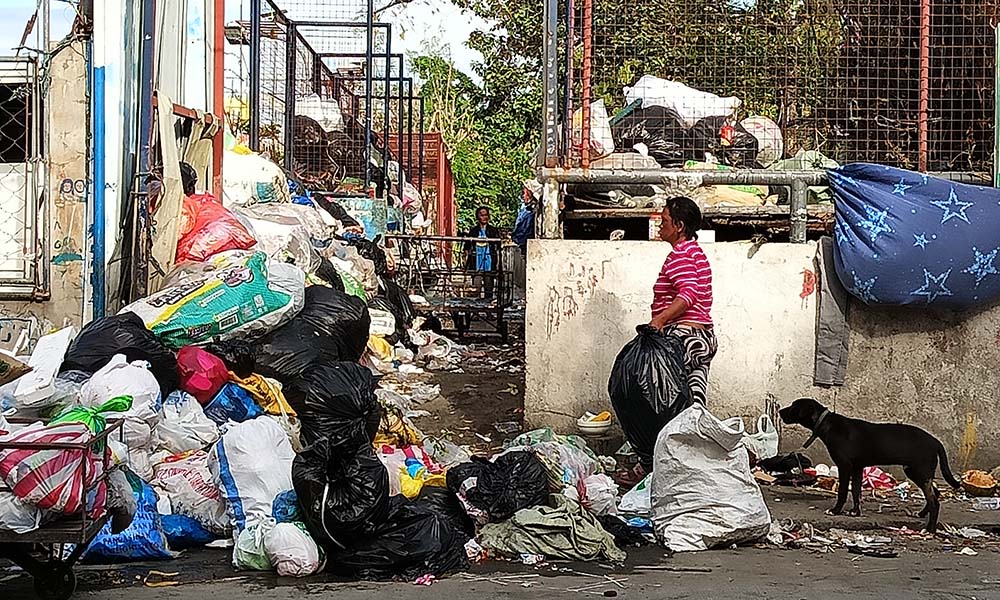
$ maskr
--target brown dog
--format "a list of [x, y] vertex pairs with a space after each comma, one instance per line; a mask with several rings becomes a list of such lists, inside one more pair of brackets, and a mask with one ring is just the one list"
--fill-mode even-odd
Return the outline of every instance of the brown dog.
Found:
[[805, 447], [817, 438], [823, 441], [840, 474], [837, 504], [828, 513], [836, 515], [841, 514], [847, 499], [849, 484], [852, 492], [854, 507], [847, 515], [861, 516], [860, 501], [863, 469], [870, 466], [902, 465], [906, 474], [924, 493], [926, 504], [918, 516], [928, 518], [926, 530], [933, 533], [937, 526], [940, 507], [937, 490], [933, 483], [939, 460], [942, 475], [951, 486], [958, 488], [960, 484], [951, 473], [943, 445], [926, 431], [910, 425], [872, 423], [835, 414], [814, 399], [800, 398], [778, 413], [785, 424], [799, 424], [814, 433]]

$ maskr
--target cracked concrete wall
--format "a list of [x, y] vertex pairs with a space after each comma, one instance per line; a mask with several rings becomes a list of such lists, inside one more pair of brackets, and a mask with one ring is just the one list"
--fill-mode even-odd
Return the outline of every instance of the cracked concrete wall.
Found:
[[51, 299], [44, 302], [0, 302], [0, 345], [6, 345], [26, 328], [33, 339], [51, 330], [72, 324], [79, 327], [83, 320], [87, 214], [87, 197], [89, 185], [88, 146], [88, 94], [85, 41], [77, 41], [62, 49], [53, 57], [50, 70], [51, 82], [44, 99], [48, 128], [47, 185], [49, 218], [43, 233], [50, 255], [49, 275]]
[[[926, 428], [945, 443], [954, 470], [969, 466], [994, 468], [1000, 461], [1000, 374], [995, 367], [1000, 340], [1000, 308], [963, 315], [945, 314], [905, 308], [872, 309], [855, 302], [850, 306], [851, 348], [846, 383], [843, 388], [823, 389], [812, 386], [817, 296], [805, 280], [814, 267], [815, 244], [766, 244], [750, 259], [748, 242], [703, 244], [714, 271], [714, 311], [719, 351], [711, 366], [708, 407], [719, 417], [743, 416], [750, 430], [764, 411], [769, 393], [783, 406], [800, 396], [813, 396], [841, 414], [872, 420], [910, 423]], [[670, 247], [663, 243], [550, 240], [529, 241], [526, 328], [526, 418], [530, 427], [551, 426], [563, 432], [575, 431], [575, 419], [585, 411], [610, 409], [606, 385], [612, 364], [621, 347], [635, 335], [634, 326], [648, 322], [653, 283]], [[805, 430], [781, 426], [783, 447], [791, 451], [805, 440]], [[816, 458], [826, 460], [820, 443], [816, 445]]]

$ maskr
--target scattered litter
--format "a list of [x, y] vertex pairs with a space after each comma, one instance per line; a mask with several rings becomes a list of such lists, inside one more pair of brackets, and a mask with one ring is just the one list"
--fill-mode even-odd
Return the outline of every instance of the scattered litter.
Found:
[[963, 547], [960, 551], [956, 552], [956, 554], [964, 556], [977, 556], [978, 552], [968, 547]]

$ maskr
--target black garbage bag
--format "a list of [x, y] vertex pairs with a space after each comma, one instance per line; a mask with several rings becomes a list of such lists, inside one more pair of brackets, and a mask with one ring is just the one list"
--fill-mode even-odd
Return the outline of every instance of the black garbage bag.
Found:
[[616, 147], [630, 149], [640, 143], [646, 145], [652, 158], [664, 168], [681, 168], [686, 160], [692, 157], [690, 151], [689, 135], [679, 115], [671, 109], [658, 106], [636, 109], [611, 128]]
[[286, 384], [311, 365], [340, 361], [356, 361], [360, 359], [367, 345], [371, 320], [367, 305], [359, 298], [325, 286], [312, 286], [306, 289], [304, 307], [290, 322], [261, 339], [257, 346], [257, 372], [265, 376], [272, 377]]
[[385, 251], [378, 245], [382, 236], [378, 236], [372, 241], [362, 237], [356, 236], [348, 240], [349, 245], [354, 246], [361, 257], [373, 261], [376, 274], [380, 277], [384, 277], [388, 275], [388, 263]]
[[637, 329], [638, 336], [625, 345], [616, 358], [609, 379], [608, 390], [613, 409], [625, 435], [647, 472], [651, 472], [653, 451], [657, 437], [663, 426], [692, 404], [684, 363], [685, 349], [682, 340], [675, 336], [662, 334], [646, 325], [640, 325]]
[[420, 507], [430, 511], [444, 518], [448, 522], [454, 525], [469, 538], [474, 537], [476, 532], [474, 522], [465, 510], [456, 494], [446, 487], [424, 486], [415, 501]]
[[[446, 478], [448, 489], [457, 494], [464, 492], [465, 500], [474, 507], [485, 512], [491, 522], [505, 521], [521, 509], [546, 504], [549, 492], [548, 474], [545, 468], [535, 455], [526, 451], [515, 451], [499, 456], [492, 462], [480, 457], [473, 457], [472, 462], [454, 467], [448, 471]], [[469, 487], [464, 484], [471, 477], [477, 477], [476, 485]]]
[[247, 378], [254, 373], [256, 366], [256, 346], [243, 340], [234, 339], [214, 342], [205, 347], [206, 351], [222, 359], [229, 371], [242, 378]]
[[117, 354], [124, 354], [129, 362], [140, 360], [149, 362], [151, 371], [159, 383], [163, 397], [180, 388], [175, 354], [150, 331], [139, 316], [130, 311], [116, 315], [97, 319], [86, 324], [68, 348], [59, 371], [80, 371], [92, 374], [104, 367]]
[[605, 515], [597, 517], [603, 529], [613, 536], [615, 541], [615, 545], [623, 549], [631, 547], [639, 547], [648, 545], [649, 541], [637, 530], [629, 526], [627, 522], [617, 515]]
[[722, 143], [722, 130], [729, 120], [728, 116], [714, 116], [701, 119], [690, 130], [690, 145], [694, 152], [693, 160], [704, 161], [706, 152], [710, 153], [718, 159], [721, 164], [737, 168], [764, 168], [758, 163], [759, 145], [757, 138], [750, 133], [738, 123], [733, 125], [733, 136], [727, 145]]
[[308, 446], [294, 458], [292, 469], [293, 486], [307, 527], [317, 542], [332, 551], [338, 551], [360, 540], [368, 539], [387, 517], [389, 506], [389, 487], [388, 474], [383, 464], [375, 454], [370, 442], [362, 436], [355, 435], [341, 438], [325, 437]]
[[332, 288], [342, 292], [346, 291], [341, 275], [327, 258], [321, 256], [319, 266], [316, 271], [316, 276], [328, 283]]
[[290, 405], [296, 412], [301, 425], [301, 440], [304, 445], [310, 445], [324, 438], [346, 439], [359, 434], [370, 443], [374, 440], [382, 417], [382, 410], [374, 392], [379, 382], [368, 368], [353, 362], [333, 362], [312, 366], [284, 388], [284, 394]]
[[369, 579], [384, 579], [401, 576], [411, 579], [428, 574], [439, 576], [465, 568], [469, 565], [464, 547], [470, 537], [446, 514], [438, 513], [436, 504], [426, 504], [419, 499], [411, 502], [402, 495], [391, 498], [388, 518], [365, 539], [357, 541], [341, 552], [333, 552], [326, 569], [339, 575]]

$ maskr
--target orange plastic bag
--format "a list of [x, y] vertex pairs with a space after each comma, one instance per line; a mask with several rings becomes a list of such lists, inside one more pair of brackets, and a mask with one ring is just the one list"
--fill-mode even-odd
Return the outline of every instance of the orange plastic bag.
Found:
[[184, 199], [176, 259], [176, 263], [191, 261], [202, 262], [219, 253], [230, 250], [248, 250], [256, 244], [256, 240], [239, 220], [210, 194], [197, 194]]

